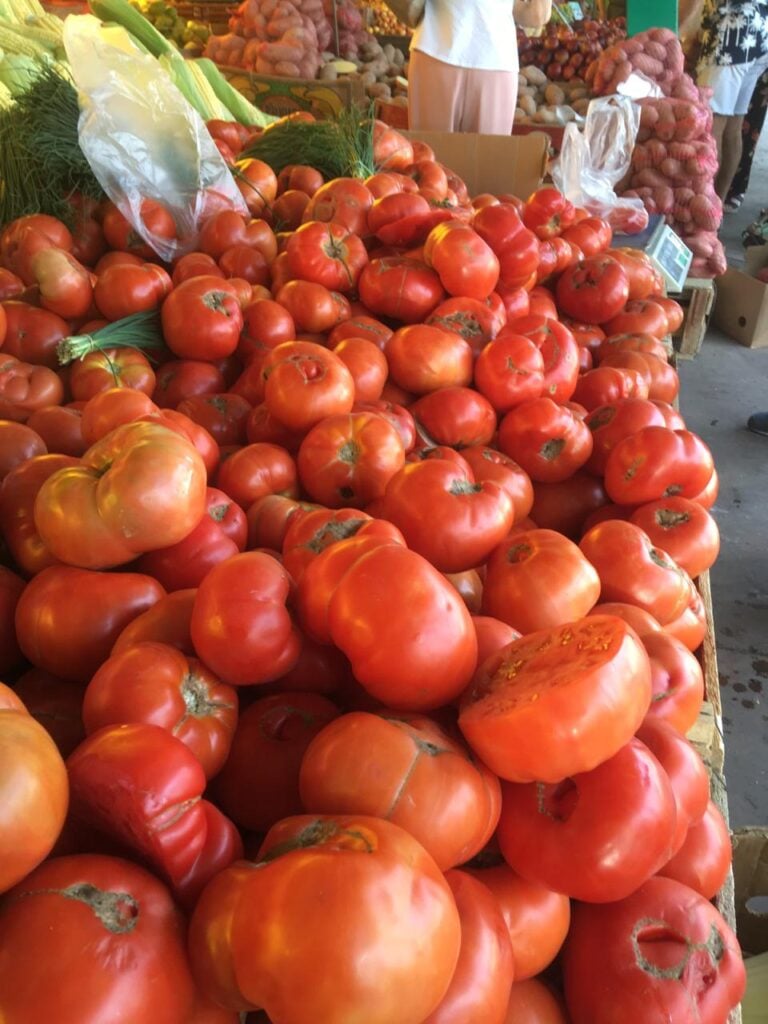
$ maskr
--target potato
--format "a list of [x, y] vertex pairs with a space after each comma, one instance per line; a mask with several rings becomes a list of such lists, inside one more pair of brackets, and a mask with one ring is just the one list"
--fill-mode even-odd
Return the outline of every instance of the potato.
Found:
[[535, 85], [546, 85], [548, 80], [546, 74], [540, 68], [533, 66], [529, 66], [522, 69], [520, 73], [521, 78], [523, 78], [529, 83]]
[[519, 107], [528, 115], [534, 115], [537, 109], [536, 101], [530, 96], [521, 96], [518, 100]]
[[375, 85], [377, 81], [376, 75], [369, 70], [368, 70], [361, 75], [361, 80], [363, 87], [367, 89], [371, 86]]
[[538, 91], [535, 87], [526, 85], [520, 85], [518, 89], [518, 96], [528, 96], [536, 98]]
[[590, 102], [589, 98], [585, 98], [579, 99], [573, 102], [573, 108], [580, 116], [586, 116]]
[[554, 84], [548, 84], [544, 91], [544, 96], [548, 105], [558, 106], [564, 104], [565, 100], [565, 93], [560, 87]]
[[368, 87], [366, 91], [368, 96], [373, 99], [391, 99], [391, 87], [385, 83], [376, 83], [373, 85]]
[[318, 78], [324, 81], [333, 81], [338, 79], [338, 70], [332, 62], [321, 67]]
[[515, 110], [514, 119], [515, 122], [523, 122], [527, 120], [528, 116], [524, 110], [518, 106]]

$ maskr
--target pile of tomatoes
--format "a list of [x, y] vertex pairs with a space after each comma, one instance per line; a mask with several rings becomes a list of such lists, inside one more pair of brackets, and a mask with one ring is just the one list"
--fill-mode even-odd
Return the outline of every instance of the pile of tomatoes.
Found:
[[[376, 153], [384, 170], [367, 180], [324, 181], [314, 168], [247, 165], [240, 180], [254, 219], [220, 209], [204, 223], [198, 250], [163, 268], [115, 208], [81, 207], [75, 232], [48, 216], [23, 217], [0, 234], [0, 534], [0, 673], [0, 937], [0, 1016], [5, 1024], [137, 1024], [264, 1024], [611, 1024], [618, 1020], [724, 1024], [745, 985], [737, 940], [712, 903], [730, 868], [729, 831], [709, 795], [708, 771], [685, 736], [701, 710], [704, 683], [696, 655], [707, 626], [694, 579], [716, 560], [720, 538], [710, 511], [718, 490], [711, 453], [673, 407], [679, 384], [663, 341], [682, 316], [642, 252], [610, 248], [611, 230], [546, 187], [529, 198], [475, 196], [422, 145], [380, 126]], [[148, 349], [99, 343], [103, 326], [155, 310], [163, 345]], [[92, 350], [62, 369], [56, 355], [74, 334]], [[161, 209], [145, 203], [146, 220], [172, 233]]]

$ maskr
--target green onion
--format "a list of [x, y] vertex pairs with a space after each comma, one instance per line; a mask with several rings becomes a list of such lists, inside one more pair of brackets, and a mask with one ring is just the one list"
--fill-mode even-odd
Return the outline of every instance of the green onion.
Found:
[[71, 336], [60, 341], [56, 349], [58, 360], [61, 365], [66, 365], [93, 352], [116, 348], [157, 349], [163, 347], [163, 340], [159, 311], [137, 313], [109, 324], [91, 333]]

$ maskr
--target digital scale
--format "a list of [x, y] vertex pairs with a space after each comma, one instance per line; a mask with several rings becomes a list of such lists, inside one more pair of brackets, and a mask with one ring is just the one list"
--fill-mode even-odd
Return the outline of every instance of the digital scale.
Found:
[[630, 236], [616, 235], [614, 239], [614, 245], [619, 244], [626, 247], [641, 249], [647, 254], [655, 266], [663, 275], [669, 291], [680, 293], [684, 287], [693, 258], [693, 253], [671, 227], [667, 225], [660, 214], [650, 215], [648, 227], [642, 232]]

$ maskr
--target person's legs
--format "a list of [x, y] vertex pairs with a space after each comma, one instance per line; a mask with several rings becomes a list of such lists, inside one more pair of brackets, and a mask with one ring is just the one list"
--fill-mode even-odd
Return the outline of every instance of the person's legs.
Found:
[[718, 148], [719, 162], [719, 167], [715, 182], [715, 191], [720, 198], [725, 201], [741, 160], [743, 142], [742, 135], [743, 115], [736, 115], [724, 117], [715, 114], [714, 121], [723, 121]]
[[433, 58], [415, 49], [410, 55], [409, 68], [409, 127], [416, 131], [439, 131], [452, 132], [460, 130], [459, 122], [463, 88], [462, 81], [464, 70]]
[[727, 208], [738, 209], [748, 189], [754, 156], [766, 116], [768, 105], [768, 71], [764, 71], [752, 96], [749, 109], [742, 128], [742, 154], [740, 164], [732, 183], [727, 200]]
[[518, 72], [508, 72], [466, 69], [465, 74], [465, 86], [461, 110], [460, 131], [496, 135], [511, 135], [518, 92]]

